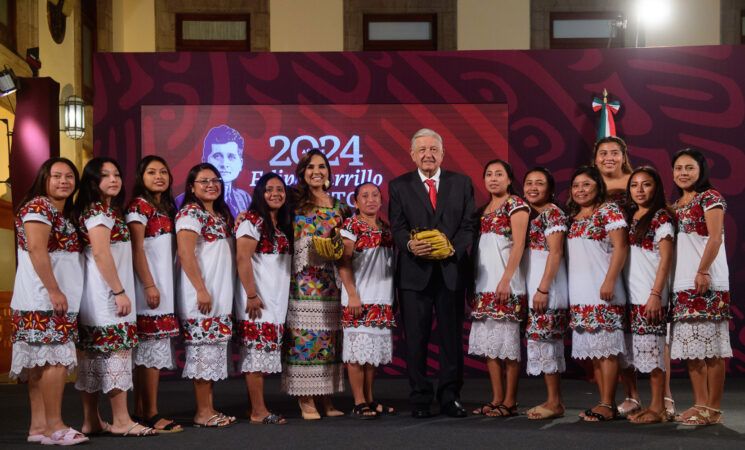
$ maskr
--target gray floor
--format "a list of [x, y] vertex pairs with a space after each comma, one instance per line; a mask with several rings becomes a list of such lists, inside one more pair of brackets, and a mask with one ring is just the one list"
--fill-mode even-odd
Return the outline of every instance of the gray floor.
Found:
[[[631, 449], [642, 448], [745, 448], [745, 378], [727, 379], [723, 409], [725, 413], [723, 425], [695, 428], [674, 424], [636, 425], [621, 420], [604, 423], [582, 423], [576, 414], [597, 402], [595, 385], [579, 380], [564, 380], [562, 387], [567, 411], [565, 417], [550, 421], [532, 421], [523, 416], [501, 419], [470, 416], [464, 419], [454, 419], [443, 416], [425, 420], [412, 419], [409, 414], [407, 381], [400, 379], [381, 379], [376, 382], [376, 393], [379, 399], [400, 410], [399, 416], [364, 422], [345, 417], [309, 422], [301, 420], [295, 400], [279, 392], [279, 379], [268, 378], [265, 389], [268, 406], [289, 418], [289, 424], [281, 426], [252, 425], [245, 420], [227, 429], [196, 430], [189, 426], [194, 405], [191, 384], [185, 380], [161, 382], [160, 403], [162, 413], [176, 418], [187, 427], [183, 433], [146, 438], [97, 437], [82, 447], [117, 449], [177, 448], [181, 449], [202, 448], [340, 448], [352, 446], [359, 448], [487, 448], [589, 448], [596, 449], [619, 448]], [[0, 449], [27, 448], [33, 445], [25, 443], [29, 418], [26, 388], [21, 385], [2, 385], [0, 389], [0, 421], [3, 431], [0, 435]], [[247, 404], [245, 386], [240, 378], [216, 383], [215, 402], [217, 409], [244, 418]], [[519, 400], [522, 409], [541, 403], [545, 392], [542, 379], [530, 377], [520, 380]], [[490, 397], [488, 379], [468, 379], [462, 394], [463, 403], [472, 408]], [[77, 392], [68, 384], [65, 393], [63, 416], [69, 425], [79, 427], [82, 420], [82, 406]], [[688, 379], [673, 379], [673, 390], [679, 409], [688, 408], [693, 402]], [[335, 397], [335, 405], [347, 411], [353, 406], [348, 391]], [[648, 400], [648, 383], [640, 379], [643, 404]], [[107, 402], [102, 398], [102, 416], [109, 417]]]

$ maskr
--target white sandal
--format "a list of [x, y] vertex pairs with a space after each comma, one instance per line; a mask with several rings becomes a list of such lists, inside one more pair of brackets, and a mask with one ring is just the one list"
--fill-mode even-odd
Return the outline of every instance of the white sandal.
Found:
[[619, 417], [623, 417], [624, 418], [629, 414], [634, 412], [639, 411], [643, 408], [639, 400], [633, 398], [627, 397], [624, 402], [629, 401], [635, 404], [636, 406], [628, 410], [624, 410], [621, 406], [617, 407]]

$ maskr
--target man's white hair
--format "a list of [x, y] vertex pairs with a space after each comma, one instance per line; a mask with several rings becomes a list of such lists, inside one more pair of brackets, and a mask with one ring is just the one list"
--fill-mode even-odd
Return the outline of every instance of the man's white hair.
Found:
[[441, 136], [436, 132], [430, 129], [426, 128], [422, 128], [415, 133], [411, 140], [411, 148], [413, 151], [415, 144], [415, 140], [421, 137], [433, 136], [439, 141], [441, 149], [443, 146], [443, 141]]

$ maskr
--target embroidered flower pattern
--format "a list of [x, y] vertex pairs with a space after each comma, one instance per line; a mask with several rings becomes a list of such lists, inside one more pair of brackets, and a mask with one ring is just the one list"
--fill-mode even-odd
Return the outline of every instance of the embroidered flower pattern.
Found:
[[645, 235], [641, 241], [638, 241], [635, 237], [636, 228], [638, 224], [638, 219], [632, 219], [629, 229], [629, 244], [639, 246], [645, 250], [651, 251], [655, 249], [655, 236], [657, 231], [661, 225], [672, 222], [672, 218], [668, 212], [664, 209], [660, 209], [655, 214]]
[[515, 210], [528, 207], [527, 203], [519, 197], [515, 196], [510, 196], [498, 209], [493, 212], [483, 215], [480, 220], [480, 234], [493, 233], [511, 238], [512, 234], [510, 216]]
[[27, 240], [22, 218], [30, 214], [44, 216], [52, 225], [52, 227], [47, 245], [47, 248], [50, 253], [59, 251], [72, 252], [81, 252], [81, 247], [75, 226], [58, 211], [48, 198], [39, 196], [32, 199], [22, 207], [15, 219], [15, 224], [16, 236], [19, 248], [28, 251]]
[[530, 249], [548, 251], [545, 232], [551, 229], [559, 229], [566, 231], [568, 219], [564, 212], [554, 204], [550, 204], [548, 207], [529, 222], [528, 235], [528, 244]]
[[356, 215], [347, 219], [342, 226], [344, 230], [354, 234], [357, 238], [355, 242], [355, 251], [359, 252], [365, 249], [371, 249], [379, 247], [389, 248], [393, 248], [393, 242], [389, 227], [387, 223], [381, 221], [382, 225], [380, 229], [375, 229], [359, 218], [360, 217]]
[[606, 226], [615, 222], [625, 221], [623, 214], [617, 205], [612, 202], [606, 202], [594, 211], [592, 215], [586, 218], [572, 221], [567, 238], [578, 238], [589, 239], [597, 241], [604, 241], [608, 236]]
[[311, 236], [328, 237], [330, 230], [341, 225], [343, 220], [340, 203], [336, 200], [333, 208], [328, 208], [315, 206], [305, 215], [295, 215], [294, 236], [296, 242], [303, 236]]
[[115, 222], [111, 229], [110, 236], [110, 240], [111, 244], [131, 241], [128, 227], [120, 214], [115, 209], [100, 202], [97, 202], [90, 205], [90, 207], [84, 211], [80, 219], [81, 239], [85, 246], [89, 246], [90, 242], [87, 228], [85, 225], [85, 221], [96, 216], [101, 215], [107, 216]]
[[52, 311], [21, 311], [13, 310], [10, 323], [11, 329], [11, 342], [25, 342], [31, 344], [38, 344], [76, 342], [78, 341], [78, 330], [77, 313], [68, 313], [63, 316], [58, 316]]
[[179, 324], [174, 314], [163, 314], [159, 315], [137, 315], [137, 330], [140, 340], [147, 340], [160, 339], [178, 336], [179, 332]]
[[730, 295], [729, 291], [716, 291], [710, 290], [699, 296], [694, 288], [689, 290], [674, 292], [672, 313], [674, 321], [694, 319], [700, 319], [716, 321], [728, 320], [731, 318], [730, 311]]
[[536, 341], [544, 341], [548, 340], [561, 339], [564, 335], [566, 331], [568, 322], [566, 310], [547, 309], [544, 314], [537, 314], [531, 309], [529, 313], [526, 331], [526, 337], [531, 340]]
[[232, 315], [228, 314], [229, 315], [211, 317], [198, 319], [196, 318], [189, 318], [181, 321], [183, 338], [185, 344], [210, 344], [227, 341], [231, 338], [232, 332]]
[[625, 306], [619, 305], [600, 304], [598, 305], [574, 305], [570, 306], [570, 315], [571, 313], [570, 327], [574, 330], [578, 329], [588, 331], [604, 330], [609, 331], [620, 330], [624, 329]]
[[290, 250], [290, 244], [288, 238], [280, 229], [275, 227], [275, 242], [270, 241], [263, 228], [264, 219], [254, 211], [249, 211], [240, 214], [236, 220], [234, 227], [235, 234], [243, 221], [247, 221], [257, 227], [261, 235], [255, 251], [262, 254], [289, 254]]
[[174, 221], [177, 221], [183, 217], [189, 217], [198, 220], [201, 226], [201, 235], [204, 240], [208, 242], [213, 242], [219, 239], [225, 239], [230, 236], [231, 231], [228, 226], [225, 220], [220, 217], [214, 216], [200, 207], [199, 205], [192, 203], [181, 208]]
[[342, 327], [346, 328], [351, 327], [358, 327], [362, 326], [380, 328], [391, 328], [397, 326], [392, 307], [390, 305], [372, 304], [362, 304], [362, 316], [358, 318], [353, 317], [348, 306], [344, 308], [342, 315]]
[[116, 324], [101, 326], [93, 326], [79, 325], [80, 338], [79, 347], [84, 350], [104, 353], [133, 348], [138, 341], [137, 336], [137, 327], [135, 323], [124, 322]]
[[147, 221], [145, 229], [145, 237], [150, 238], [174, 232], [173, 221], [167, 216], [159, 211], [142, 197], [136, 197], [130, 204], [127, 210], [127, 214], [136, 214], [146, 217]]
[[674, 206], [678, 221], [678, 232], [690, 234], [696, 233], [700, 236], [707, 236], [709, 235], [704, 214], [705, 211], [715, 206], [720, 206], [726, 210], [726, 202], [719, 192], [712, 190], [709, 190], [696, 194], [690, 202], [684, 205], [678, 205], [678, 201]]
[[631, 332], [638, 335], [650, 335], [665, 336], [667, 331], [667, 327], [664, 320], [655, 325], [652, 325], [647, 322], [645, 305], [631, 305], [630, 320]]
[[238, 322], [238, 335], [243, 346], [259, 350], [272, 351], [277, 351], [281, 349], [281, 344], [284, 331], [284, 326], [271, 323], [259, 323], [249, 320]]
[[521, 321], [524, 317], [527, 307], [527, 296], [511, 294], [508, 300], [504, 303], [499, 303], [496, 292], [487, 292], [485, 293], [479, 293], [474, 296], [473, 302], [475, 305], [471, 313], [472, 318], [476, 320], [487, 318], [495, 320]]

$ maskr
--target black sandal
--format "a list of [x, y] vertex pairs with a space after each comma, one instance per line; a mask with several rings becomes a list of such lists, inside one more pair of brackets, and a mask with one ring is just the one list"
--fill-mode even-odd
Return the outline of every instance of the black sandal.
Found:
[[[489, 402], [484, 404], [479, 408], [472, 411], [472, 414], [477, 415], [486, 415], [491, 411], [497, 409], [499, 405], [494, 403], [495, 402]], [[490, 408], [487, 410], [485, 409]]]
[[[610, 418], [606, 417], [599, 413], [592, 411], [592, 409], [588, 409], [584, 411], [584, 416], [583, 420], [586, 422], [595, 422], [610, 421], [615, 420], [618, 416], [617, 408], [613, 406], [605, 404], [600, 403], [596, 406], [604, 407], [609, 409], [613, 412]], [[597, 420], [587, 420], [588, 416]]]
[[[160, 414], [156, 414], [150, 418], [142, 421], [144, 423], [149, 427], [153, 428], [157, 433], [162, 434], [177, 433], [183, 431], [183, 427], [180, 427], [178, 423], [174, 420], [170, 419], [166, 419], [159, 415]], [[156, 428], [155, 424], [162, 419], [171, 421], [167, 424], [161, 429]]]
[[495, 408], [485, 414], [489, 417], [510, 417], [518, 415], [518, 405], [517, 403], [511, 407], [508, 407], [502, 404], [497, 405]]
[[[392, 407], [386, 406], [381, 403], [377, 401], [373, 401], [369, 403], [369, 408], [376, 412], [377, 415], [396, 416], [397, 414], [396, 410]], [[381, 411], [378, 411], [378, 407], [380, 407]]]
[[[378, 414], [375, 410], [371, 409], [369, 404], [365, 403], [354, 405], [349, 417], [361, 420], [369, 420], [378, 418]], [[368, 414], [372, 412], [374, 414]]]

